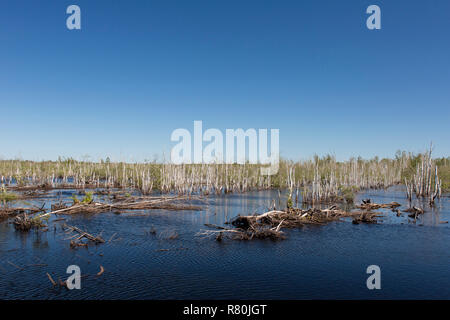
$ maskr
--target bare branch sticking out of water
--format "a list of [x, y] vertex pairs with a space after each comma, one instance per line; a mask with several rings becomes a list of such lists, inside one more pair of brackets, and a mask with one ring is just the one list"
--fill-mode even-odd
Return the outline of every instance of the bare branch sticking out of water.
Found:
[[105, 243], [105, 240], [99, 236], [94, 236], [82, 230], [77, 227], [65, 224], [64, 223], [63, 228], [69, 229], [76, 232], [80, 234], [76, 239], [70, 241], [70, 247], [73, 248], [84, 246], [88, 246], [88, 242], [82, 242], [82, 239], [85, 238], [92, 242], [96, 244]]

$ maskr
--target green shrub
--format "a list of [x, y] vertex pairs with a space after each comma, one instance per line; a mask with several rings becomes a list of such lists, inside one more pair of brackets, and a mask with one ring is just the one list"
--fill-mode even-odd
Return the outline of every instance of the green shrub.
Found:
[[73, 202], [74, 205], [80, 203], [80, 202], [76, 195], [74, 195], [76, 194], [72, 195], [71, 200], [72, 198]]
[[15, 200], [19, 197], [14, 193], [7, 192], [7, 191], [4, 185], [2, 185], [0, 189], [0, 202], [5, 203]]
[[87, 204], [89, 204], [93, 202], [93, 192], [86, 192], [86, 194], [82, 201], [82, 203]]

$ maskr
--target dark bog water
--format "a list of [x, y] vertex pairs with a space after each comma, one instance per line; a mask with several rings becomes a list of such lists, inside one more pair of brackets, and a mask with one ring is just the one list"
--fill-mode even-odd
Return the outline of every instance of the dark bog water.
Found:
[[[278, 193], [266, 191], [212, 198], [209, 205], [202, 212], [153, 210], [146, 216], [132, 216], [138, 213], [83, 215], [67, 217], [67, 223], [78, 227], [92, 234], [101, 234], [106, 241], [113, 237], [110, 243], [70, 250], [68, 236], [58, 227], [56, 231], [52, 227], [60, 224], [50, 222], [49, 232], [31, 232], [27, 234], [16, 232], [11, 224], [0, 222], [0, 299], [373, 299], [450, 299], [450, 226], [439, 221], [450, 221], [450, 199], [444, 196], [433, 211], [428, 208], [424, 216], [414, 224], [405, 214], [398, 218], [389, 209], [380, 225], [354, 225], [348, 221], [330, 223], [325, 226], [311, 226], [286, 231], [288, 239], [281, 241], [262, 240], [252, 241], [217, 241], [196, 236], [206, 223], [221, 225], [237, 214], [262, 213], [273, 198], [278, 198]], [[83, 275], [80, 290], [54, 289], [45, 273], [50, 273], [55, 280], [67, 278], [66, 269], [71, 264], [79, 265]], [[370, 191], [358, 195], [356, 202], [368, 197], [378, 203], [397, 201], [405, 207], [404, 193], [398, 188], [387, 191]], [[366, 267], [374, 264], [381, 267], [381, 290], [368, 290], [366, 286]], [[106, 269], [100, 277], [95, 276], [101, 265]], [[156, 234], [148, 233], [154, 227]], [[168, 239], [176, 233], [176, 239]]]

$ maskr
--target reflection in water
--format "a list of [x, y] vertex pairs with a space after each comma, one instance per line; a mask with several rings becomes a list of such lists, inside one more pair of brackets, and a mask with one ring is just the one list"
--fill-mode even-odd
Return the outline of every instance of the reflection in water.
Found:
[[[72, 250], [69, 246], [69, 237], [56, 222], [56, 232], [51, 222], [48, 232], [31, 232], [26, 234], [15, 231], [12, 225], [5, 222], [0, 223], [0, 297], [8, 299], [158, 299], [307, 299], [337, 298], [341, 299], [376, 298], [450, 298], [449, 256], [450, 242], [449, 224], [441, 223], [450, 220], [450, 201], [446, 196], [432, 209], [428, 208], [426, 213], [415, 223], [404, 214], [400, 218], [387, 209], [380, 225], [354, 225], [347, 221], [331, 223], [325, 226], [308, 226], [298, 229], [286, 230], [287, 239], [283, 241], [217, 241], [196, 237], [196, 233], [205, 228], [204, 223], [222, 225], [238, 214], [262, 213], [270, 206], [274, 198], [278, 203], [278, 192], [262, 191], [242, 195], [234, 194], [211, 198], [203, 212], [153, 210], [146, 216], [135, 216], [131, 213], [68, 216], [66, 222], [96, 235], [101, 233], [107, 244]], [[47, 271], [55, 279], [67, 279], [66, 269], [69, 264], [79, 265], [83, 274], [82, 289], [73, 291], [54, 289], [46, 276]], [[404, 210], [408, 205], [402, 188], [393, 188], [387, 191], [371, 190], [357, 196], [356, 201], [369, 197], [376, 203], [399, 202]], [[367, 290], [366, 285], [366, 267], [372, 264], [380, 265], [382, 275], [382, 290]], [[61, 197], [71, 197], [72, 191], [61, 191]], [[101, 264], [105, 269], [104, 275], [96, 277]], [[427, 206], [417, 202], [412, 205]]]
[[34, 233], [34, 238], [32, 241], [32, 245], [34, 249], [43, 249], [48, 248], [49, 245], [47, 240], [46, 237], [46, 232], [42, 233], [36, 230]]

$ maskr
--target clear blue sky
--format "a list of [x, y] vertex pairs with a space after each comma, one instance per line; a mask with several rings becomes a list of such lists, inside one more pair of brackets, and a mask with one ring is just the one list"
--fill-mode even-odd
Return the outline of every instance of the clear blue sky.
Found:
[[[436, 156], [450, 156], [450, 1], [278, 1], [244, 0], [134, 1], [66, 0], [42, 1], [0, 0], [0, 110], [1, 122], [0, 157], [38, 160], [69, 156], [77, 158], [88, 155], [93, 159], [109, 156], [114, 160], [135, 160], [152, 159], [155, 154], [170, 154], [170, 133], [177, 128], [193, 129], [193, 120], [203, 120], [203, 128], [279, 128], [281, 157], [296, 159], [331, 153], [342, 159], [360, 155], [364, 157], [392, 157], [397, 149], [422, 152], [433, 140]], [[72, 32], [66, 28], [66, 8], [71, 4], [79, 5], [82, 12], [82, 30]], [[366, 27], [366, 9], [371, 3], [381, 6], [382, 30], [369, 31]]]

